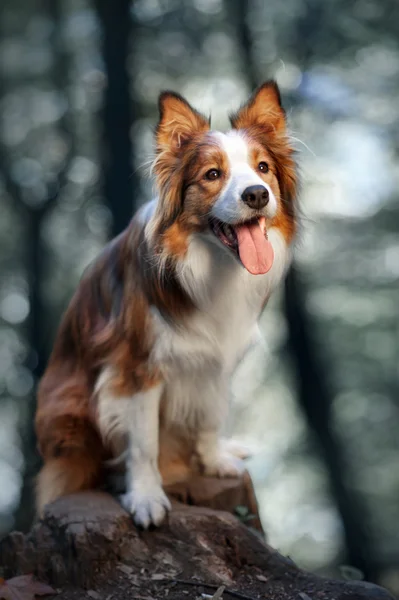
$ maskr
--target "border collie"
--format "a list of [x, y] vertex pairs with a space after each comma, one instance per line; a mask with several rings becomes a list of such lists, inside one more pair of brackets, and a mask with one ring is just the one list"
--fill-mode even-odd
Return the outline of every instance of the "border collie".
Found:
[[163, 92], [159, 99], [160, 118], [156, 131], [156, 154], [152, 169], [157, 183], [157, 198], [140, 209], [122, 234], [108, 244], [84, 275], [61, 323], [49, 363], [39, 387], [36, 429], [44, 465], [37, 479], [37, 507], [40, 514], [45, 505], [62, 495], [101, 485], [107, 464], [121, 455], [126, 465], [126, 491], [121, 501], [139, 526], [160, 525], [171, 505], [161, 486], [187, 478], [196, 464], [208, 476], [235, 477], [244, 470], [238, 451], [221, 444], [220, 431], [227, 414], [230, 378], [245, 352], [259, 337], [257, 321], [270, 295], [283, 278], [288, 267], [295, 230], [296, 167], [278, 87], [270, 81], [259, 87], [243, 107], [230, 117], [231, 129], [226, 133], [211, 130], [209, 121], [176, 92]]

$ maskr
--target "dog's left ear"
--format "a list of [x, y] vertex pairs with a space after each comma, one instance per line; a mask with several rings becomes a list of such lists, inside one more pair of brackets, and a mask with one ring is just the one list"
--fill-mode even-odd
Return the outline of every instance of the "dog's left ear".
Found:
[[195, 134], [209, 130], [210, 126], [209, 120], [204, 116], [193, 108], [182, 96], [173, 92], [165, 91], [160, 94], [159, 101], [159, 105], [160, 119], [156, 131], [156, 139], [158, 153], [166, 150], [171, 151], [177, 155], [184, 146]]
[[267, 133], [284, 133], [286, 129], [285, 111], [282, 106], [280, 92], [276, 81], [267, 81], [260, 86], [253, 94], [247, 103], [238, 110], [238, 112], [230, 116], [230, 121], [234, 129], [248, 129], [254, 126], [264, 129]]

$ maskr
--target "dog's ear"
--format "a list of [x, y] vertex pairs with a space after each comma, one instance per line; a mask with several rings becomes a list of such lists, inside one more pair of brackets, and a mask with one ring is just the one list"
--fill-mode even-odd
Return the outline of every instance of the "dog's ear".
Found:
[[157, 152], [161, 152], [165, 150], [178, 153], [195, 134], [209, 130], [210, 126], [210, 122], [207, 118], [197, 111], [182, 97], [178, 94], [168, 91], [160, 93], [159, 102], [159, 107], [160, 119], [156, 131]]
[[267, 81], [260, 86], [253, 94], [247, 103], [240, 108], [236, 113], [230, 116], [230, 121], [234, 129], [249, 129], [254, 126], [261, 128], [269, 133], [285, 133], [286, 127], [285, 112], [281, 104], [281, 97], [276, 81]]

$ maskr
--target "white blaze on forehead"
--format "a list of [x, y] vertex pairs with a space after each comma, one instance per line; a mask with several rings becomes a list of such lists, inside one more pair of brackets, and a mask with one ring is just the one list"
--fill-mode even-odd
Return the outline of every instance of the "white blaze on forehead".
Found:
[[231, 131], [227, 133], [215, 132], [212, 133], [212, 137], [216, 140], [228, 157], [230, 165], [233, 170], [235, 166], [246, 164], [248, 166], [249, 156], [249, 148], [246, 140], [238, 131]]
[[252, 167], [250, 163], [250, 150], [248, 142], [241, 132], [233, 130], [225, 134], [220, 132], [213, 133], [214, 138], [225, 153], [229, 161], [230, 173], [230, 181], [234, 181], [235, 186], [241, 189], [240, 195], [245, 187], [252, 185], [266, 185], [260, 176]]
[[219, 197], [214, 206], [213, 211], [214, 215], [221, 220], [227, 222], [232, 222], [251, 218], [250, 210], [244, 204], [241, 199], [242, 194], [247, 187], [257, 185], [261, 185], [267, 188], [269, 192], [269, 201], [264, 211], [264, 216], [270, 218], [275, 215], [277, 207], [277, 203], [273, 193], [270, 187], [253, 168], [250, 163], [250, 150], [248, 141], [241, 132], [233, 130], [227, 133], [215, 132], [211, 133], [212, 138], [219, 146], [226, 155], [229, 163], [229, 177]]

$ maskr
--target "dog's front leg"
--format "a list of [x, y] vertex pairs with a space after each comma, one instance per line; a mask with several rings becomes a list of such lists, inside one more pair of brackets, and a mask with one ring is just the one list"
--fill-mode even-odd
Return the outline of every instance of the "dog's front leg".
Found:
[[103, 438], [112, 445], [112, 441], [127, 433], [128, 445], [126, 453], [126, 493], [121, 496], [121, 502], [124, 507], [133, 517], [136, 524], [145, 528], [151, 524], [160, 525], [171, 505], [162, 488], [160, 475], [158, 467], [159, 433], [159, 409], [161, 396], [164, 388], [163, 384], [159, 384], [141, 392], [136, 393], [131, 396], [115, 396], [111, 388], [113, 374], [110, 370], [104, 372], [97, 387], [98, 395], [98, 424]]
[[243, 460], [227, 450], [220, 437], [219, 430], [200, 431], [197, 437], [197, 443], [196, 448], [199, 459], [205, 475], [220, 477], [239, 477], [245, 470], [245, 466]]
[[245, 469], [244, 462], [238, 457], [236, 452], [230, 452], [227, 443], [221, 439], [221, 430], [228, 413], [228, 381], [221, 377], [212, 382], [208, 377], [206, 388], [201, 390], [205, 397], [201, 403], [202, 412], [199, 421], [200, 425], [196, 437], [196, 453], [205, 475], [221, 477], [237, 477], [241, 475]]
[[138, 394], [132, 398], [129, 417], [128, 430], [129, 445], [127, 457], [127, 491], [121, 498], [121, 502], [125, 509], [131, 513], [136, 524], [145, 528], [152, 524], [159, 525], [171, 507], [170, 503], [162, 488], [160, 475], [158, 467], [159, 433], [159, 405], [164, 385], [159, 385], [149, 390]]

